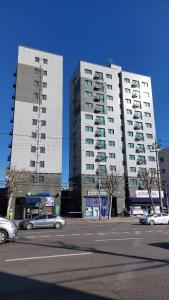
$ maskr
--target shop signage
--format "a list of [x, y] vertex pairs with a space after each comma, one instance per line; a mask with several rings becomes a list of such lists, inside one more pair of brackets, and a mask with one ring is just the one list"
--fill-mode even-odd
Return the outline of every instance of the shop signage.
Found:
[[[90, 197], [95, 196], [99, 196], [99, 191], [97, 190], [93, 190], [91, 191], [87, 191], [87, 196], [92, 196]], [[100, 196], [105, 196], [106, 197], [107, 196], [107, 192], [105, 191], [100, 191]]]
[[37, 196], [42, 197], [46, 197], [50, 196], [50, 192], [29, 192], [28, 191], [27, 196], [31, 197], [29, 196]]
[[[149, 195], [147, 190], [136, 190], [135, 193], [135, 197], [138, 198], [149, 198]], [[151, 191], [151, 197], [154, 198], [159, 198], [159, 191]], [[163, 191], [161, 191], [161, 197], [163, 198], [164, 196]]]

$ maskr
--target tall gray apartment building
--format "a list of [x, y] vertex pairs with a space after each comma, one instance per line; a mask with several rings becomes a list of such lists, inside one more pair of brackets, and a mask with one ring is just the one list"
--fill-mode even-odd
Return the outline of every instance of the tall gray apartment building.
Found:
[[[142, 208], [142, 206], [149, 202], [148, 195], [143, 189], [141, 182], [138, 178], [138, 173], [145, 170], [156, 170], [156, 163], [155, 154], [152, 150], [156, 135], [155, 128], [153, 105], [151, 82], [150, 77], [124, 71], [121, 67], [112, 64], [108, 67], [81, 61], [80, 62], [73, 74], [70, 84], [70, 185], [74, 192], [74, 200], [76, 204], [76, 210], [81, 211], [84, 216], [97, 216], [99, 208], [98, 197], [98, 173], [100, 178], [100, 186], [102, 186], [102, 180], [101, 175], [105, 172], [109, 173], [113, 171], [117, 173], [121, 180], [120, 188], [116, 198], [113, 202], [113, 214], [119, 214], [126, 207]], [[108, 196], [105, 190], [101, 188], [100, 192], [101, 196], [103, 214], [106, 214], [106, 210], [108, 205]]]
[[[14, 101], [13, 110], [13, 129], [11, 133], [12, 137], [12, 141], [10, 146], [11, 150], [11, 154], [9, 158], [10, 162], [10, 170], [15, 170], [19, 173], [23, 172], [25, 174], [21, 180], [22, 182], [16, 190], [11, 205], [13, 212], [19, 217], [23, 217], [23, 212], [27, 204], [25, 202], [25, 195], [42, 195], [53, 196], [60, 192], [61, 184], [62, 162], [62, 109], [63, 87], [63, 57], [58, 55], [30, 48], [19, 46], [16, 76]], [[36, 208], [37, 196], [31, 202], [31, 198], [26, 200], [28, 204], [29, 208]]]

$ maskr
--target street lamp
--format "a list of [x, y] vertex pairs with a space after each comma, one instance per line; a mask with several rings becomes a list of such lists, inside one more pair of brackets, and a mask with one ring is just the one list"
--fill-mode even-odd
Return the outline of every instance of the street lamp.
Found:
[[107, 156], [106, 156], [102, 158], [98, 158], [98, 189], [99, 203], [99, 222], [101, 219], [101, 209], [102, 205], [101, 200], [101, 195], [100, 180], [100, 162], [101, 162], [107, 159]]

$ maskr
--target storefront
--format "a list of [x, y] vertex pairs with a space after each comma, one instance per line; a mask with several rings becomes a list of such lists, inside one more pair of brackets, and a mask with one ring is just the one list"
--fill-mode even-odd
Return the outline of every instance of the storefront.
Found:
[[[146, 214], [152, 212], [152, 203], [150, 198], [148, 194], [148, 191], [144, 190], [137, 190], [135, 191], [130, 193], [130, 214], [135, 216], [140, 215]], [[157, 191], [152, 191], [151, 195], [155, 210], [156, 213], [160, 212], [160, 203], [159, 192]], [[164, 197], [163, 192], [161, 192], [162, 200]], [[162, 204], [165, 205], [165, 203]]]
[[95, 217], [95, 218], [99, 217], [99, 209], [101, 206], [101, 215], [102, 217], [106, 217], [108, 216], [109, 206], [109, 201], [107, 195], [107, 193], [102, 191], [101, 193], [100, 191], [100, 199], [99, 196], [99, 192], [97, 191], [87, 191], [87, 193], [85, 199], [85, 217]]

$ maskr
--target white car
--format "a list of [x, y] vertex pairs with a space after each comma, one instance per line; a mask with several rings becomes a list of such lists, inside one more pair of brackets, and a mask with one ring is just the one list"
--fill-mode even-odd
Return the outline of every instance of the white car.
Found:
[[152, 214], [148, 214], [150, 215], [140, 217], [139, 222], [142, 224], [147, 224], [151, 225], [160, 224], [169, 224], [169, 214], [163, 213], [156, 213]]
[[9, 241], [15, 240], [17, 235], [17, 227], [15, 223], [13, 221], [6, 218], [4, 218], [0, 217], [0, 245]]

